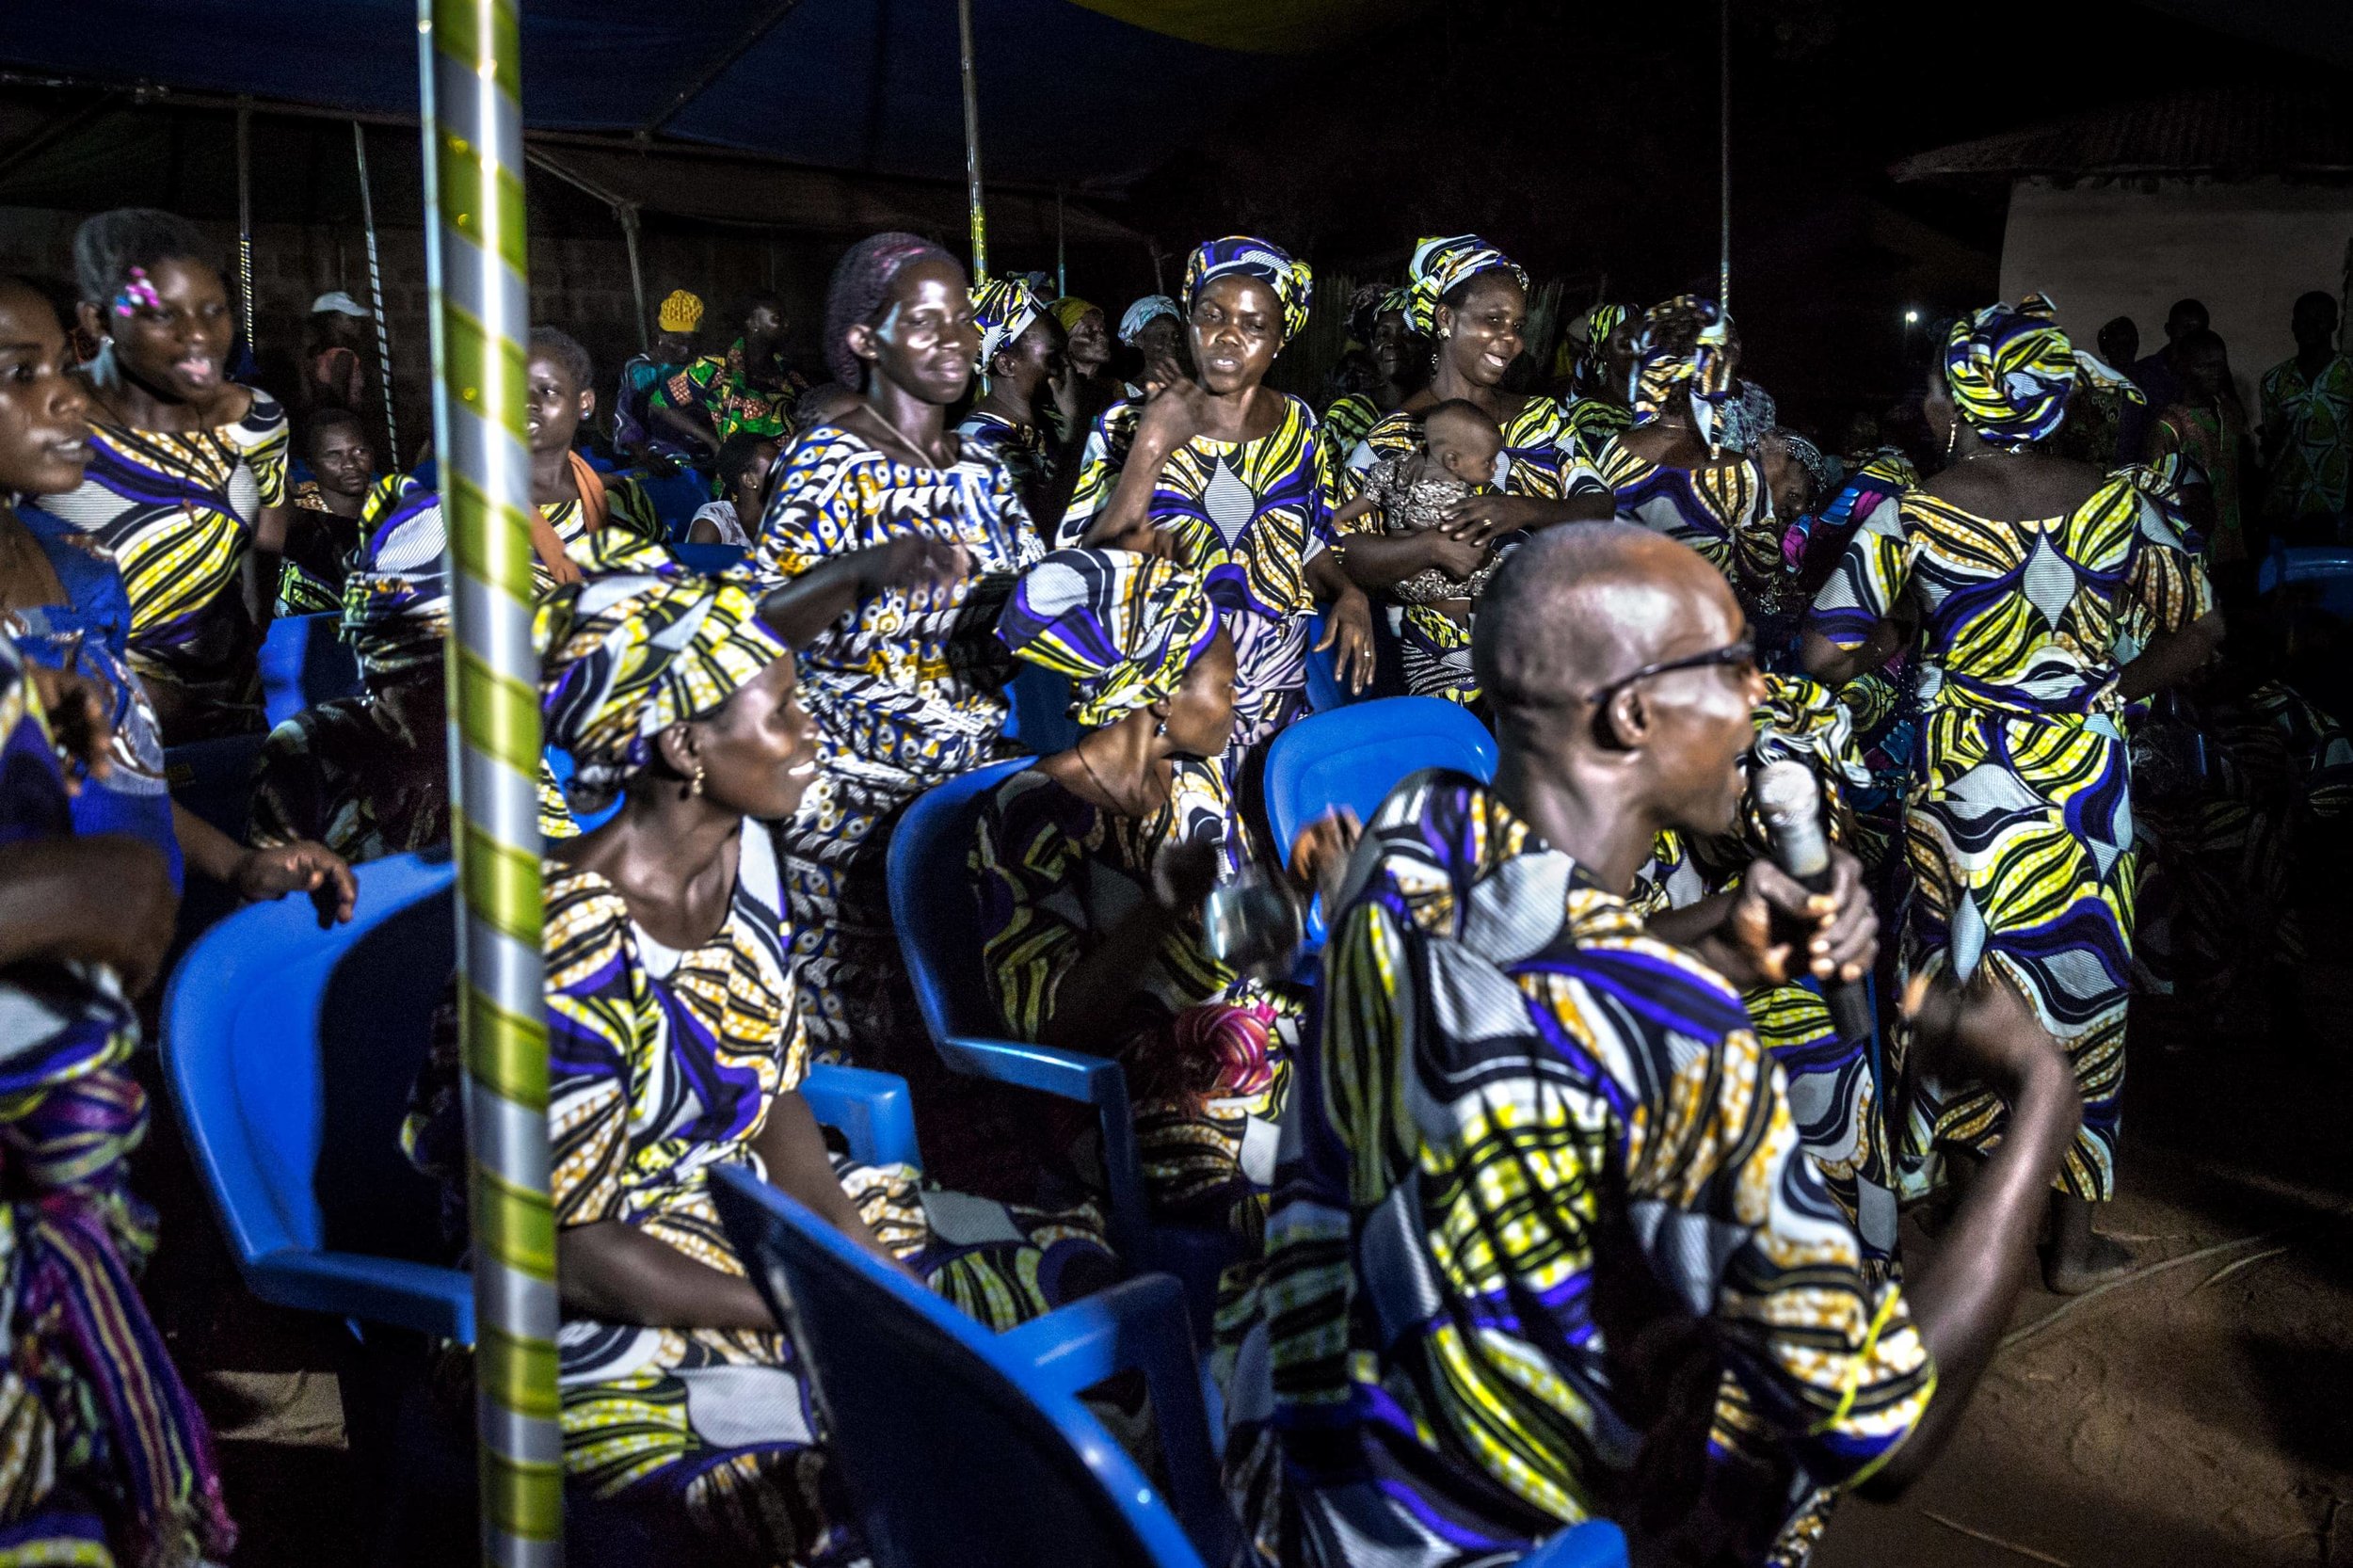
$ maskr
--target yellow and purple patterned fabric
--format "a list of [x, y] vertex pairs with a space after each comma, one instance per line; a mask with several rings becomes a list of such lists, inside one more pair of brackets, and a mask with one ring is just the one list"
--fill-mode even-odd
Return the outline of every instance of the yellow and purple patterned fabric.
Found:
[[1128, 551], [1071, 549], [1050, 552], [1020, 577], [1000, 620], [996, 633], [1016, 657], [1075, 679], [1074, 718], [1085, 728], [1106, 725], [1175, 694], [1193, 663], [1209, 648], [1220, 629], [1219, 612], [1200, 578], [1161, 557]]
[[[1229, 1367], [1226, 1480], [1263, 1561], [1333, 1568], [1364, 1559], [1349, 1544], [1377, 1540], [1384, 1568], [1457, 1568], [1513, 1560], [1564, 1527], [1608, 1512], [1629, 1525], [1636, 1560], [1759, 1562], [1801, 1499], [1867, 1477], [1906, 1438], [1931, 1399], [1935, 1369], [1897, 1288], [1865, 1281], [1854, 1235], [1801, 1151], [1785, 1082], [1725, 982], [1681, 949], [1648, 936], [1637, 913], [1469, 777], [1435, 771], [1406, 779], [1373, 818], [1327, 955], [1320, 1030], [1301, 1052], [1261, 1280], [1222, 1318], [1220, 1360]], [[1624, 1499], [1673, 1484], [1673, 1518], [1632, 1519]], [[1642, 1453], [1682, 1455], [1674, 1480], [1638, 1474]], [[1689, 1355], [1708, 1374], [1673, 1379]]]
[[[1318, 424], [1305, 404], [1284, 393], [1282, 418], [1269, 435], [1238, 442], [1197, 436], [1171, 454], [1160, 470], [1148, 513], [1166, 544], [1169, 560], [1202, 577], [1210, 593], [1233, 613], [1226, 624], [1236, 643], [1238, 669], [1237, 748], [1253, 745], [1273, 734], [1296, 709], [1305, 687], [1307, 621], [1315, 600], [1307, 580], [1308, 564], [1332, 542], [1329, 516], [1318, 478]], [[1141, 404], [1128, 400], [1102, 414], [1087, 440], [1077, 487], [1060, 525], [1058, 543], [1075, 547], [1113, 495], [1141, 416]]]
[[1047, 312], [1047, 307], [1022, 279], [1000, 277], [991, 279], [971, 291], [974, 322], [983, 334], [977, 365], [984, 373], [996, 355], [1013, 344], [1030, 326]]
[[[2068, 1052], [2085, 1104], [2084, 1125], [2059, 1173], [2065, 1191], [2098, 1200], [2113, 1194], [2137, 873], [2116, 652], [2120, 635], [2179, 632], [2213, 609], [2212, 588], [2166, 508], [2129, 472], [2112, 476], [2073, 511], [2045, 519], [1994, 522], [1920, 489], [1881, 504], [1865, 522], [1813, 607], [1810, 625], [1841, 648], [1855, 648], [1907, 599], [1921, 610], [1917, 698], [1924, 727], [1903, 818], [1913, 888], [1899, 950], [1899, 972], [1970, 976], [1989, 963], [2018, 989]], [[1954, 1084], [1915, 1096], [1908, 1153], [1922, 1160], [1939, 1144], [1989, 1151], [2007, 1125], [2004, 1102], [1984, 1088]]]
[[1427, 337], [1436, 334], [1435, 312], [1447, 294], [1483, 272], [1497, 269], [1508, 271], [1525, 291], [1530, 282], [1526, 272], [1489, 242], [1475, 234], [1424, 237], [1417, 245], [1408, 267], [1407, 303], [1409, 321], [1416, 331]]
[[1946, 385], [1961, 418], [1987, 442], [2000, 447], [2031, 444], [2057, 431], [2079, 376], [2117, 392], [2135, 405], [2146, 401], [2138, 388], [2094, 357], [2077, 352], [2056, 320], [2057, 308], [2045, 296], [2030, 293], [2014, 308], [1999, 302], [1956, 320], [1948, 334], [1944, 361]]
[[575, 767], [570, 792], [584, 807], [602, 805], [652, 760], [657, 739], [669, 727], [711, 714], [792, 650], [761, 621], [756, 593], [743, 585], [690, 573], [658, 547], [623, 550], [599, 560], [600, 573], [559, 588], [541, 601], [535, 616], [535, 640], [542, 650], [541, 705], [547, 743], [570, 754]]
[[1721, 445], [1726, 406], [1733, 396], [1737, 361], [1732, 347], [1732, 323], [1716, 300], [1687, 293], [1647, 310], [1636, 339], [1628, 389], [1636, 429], [1652, 424], [1673, 408], [1679, 394], [1687, 394], [1695, 433], [1715, 451]]
[[1313, 269], [1272, 242], [1247, 235], [1232, 235], [1201, 243], [1188, 259], [1181, 291], [1189, 308], [1208, 284], [1226, 276], [1245, 276], [1266, 283], [1274, 294], [1283, 313], [1284, 341], [1295, 338], [1307, 324], [1313, 298]]
[[2353, 508], [2353, 358], [2338, 352], [2315, 375], [2308, 376], [2295, 356], [2267, 370], [2260, 383], [2261, 424], [2267, 442], [2278, 440], [2278, 456], [2271, 466], [2264, 510], [2268, 516], [2290, 520], [2310, 516], [2342, 514]]
[[257, 653], [260, 640], [240, 587], [240, 575], [262, 509], [286, 504], [289, 430], [285, 410], [265, 392], [249, 388], [250, 405], [241, 419], [188, 433], [136, 430], [92, 420], [88, 468], [80, 488], [42, 501], [49, 511], [99, 538], [119, 562], [132, 611], [130, 659], [143, 680], [178, 689], [170, 701], [158, 696], [171, 744], [259, 728]]

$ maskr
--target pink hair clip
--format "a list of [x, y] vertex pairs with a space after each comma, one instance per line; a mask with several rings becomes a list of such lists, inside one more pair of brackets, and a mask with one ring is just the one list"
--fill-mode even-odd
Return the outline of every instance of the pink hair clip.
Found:
[[113, 307], [117, 315], [128, 317], [139, 307], [162, 311], [163, 301], [142, 267], [135, 265], [129, 269], [129, 277], [114, 299]]

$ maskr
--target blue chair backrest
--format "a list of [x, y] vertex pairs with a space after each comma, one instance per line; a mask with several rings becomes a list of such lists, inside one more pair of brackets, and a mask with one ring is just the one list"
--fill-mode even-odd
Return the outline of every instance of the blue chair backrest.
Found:
[[275, 617], [269, 624], [259, 657], [267, 721], [273, 728], [301, 710], [332, 699], [359, 695], [362, 688], [356, 652], [339, 634], [341, 616], [333, 612]]
[[701, 544], [680, 542], [668, 546], [669, 552], [683, 566], [696, 572], [714, 574], [728, 570], [744, 561], [747, 553], [742, 547], [723, 544]]
[[2353, 622], [2353, 548], [2321, 546], [2313, 547], [2277, 548], [2265, 558], [2259, 574], [2259, 589], [2265, 592], [2285, 584], [2306, 584], [2305, 591], [2324, 612], [2338, 619]]
[[1463, 707], [1437, 697], [1403, 696], [1365, 701], [1301, 719], [1277, 735], [1269, 747], [1265, 774], [1266, 804], [1278, 852], [1286, 855], [1300, 830], [1331, 810], [1346, 806], [1366, 824], [1400, 780], [1427, 768], [1453, 768], [1484, 781], [1493, 779], [1497, 754], [1493, 736]]
[[[575, 771], [575, 764], [568, 752], [553, 746], [547, 746], [542, 750], [551, 775], [560, 791], [568, 786]], [[584, 811], [576, 808], [570, 808], [570, 815], [582, 833], [592, 832], [617, 814], [621, 808], [621, 802], [617, 797], [602, 808], [593, 811]]]
[[1081, 732], [1069, 712], [1073, 692], [1068, 677], [1024, 660], [1016, 662], [1016, 672], [1004, 690], [1012, 708], [1004, 730], [1006, 739], [1016, 741], [1032, 755], [1044, 758], [1076, 745]]
[[728, 1171], [712, 1183], [714, 1197], [741, 1256], [800, 1349], [830, 1441], [829, 1463], [838, 1466], [872, 1558], [888, 1568], [1198, 1568], [1202, 1560], [1160, 1492], [1078, 1399], [1032, 1394], [1020, 1361], [990, 1333], [941, 1299], [882, 1267], [806, 1208], [771, 1188]]
[[398, 1136], [409, 1088], [428, 1048], [431, 1017], [455, 962], [452, 865], [406, 855], [356, 867], [360, 894], [353, 922], [322, 932], [310, 901], [297, 897], [249, 906], [207, 932], [174, 973], [167, 995], [162, 1049], [166, 1074], [190, 1145], [248, 1283], [265, 1299], [370, 1317], [362, 1303], [311, 1277], [312, 1294], [287, 1277], [321, 1254], [349, 1254], [337, 1267], [355, 1288], [376, 1259], [393, 1260], [385, 1273], [424, 1286], [437, 1300], [379, 1314], [411, 1328], [472, 1339], [471, 1304], [461, 1273], [444, 1270], [440, 1188], [404, 1159]]
[[886, 870], [893, 921], [900, 932], [917, 996], [933, 1037], [1001, 1034], [1004, 1025], [986, 984], [978, 935], [978, 904], [969, 863], [980, 800], [1006, 778], [1031, 765], [1034, 759], [1021, 758], [988, 765], [935, 786], [911, 803], [893, 833]]

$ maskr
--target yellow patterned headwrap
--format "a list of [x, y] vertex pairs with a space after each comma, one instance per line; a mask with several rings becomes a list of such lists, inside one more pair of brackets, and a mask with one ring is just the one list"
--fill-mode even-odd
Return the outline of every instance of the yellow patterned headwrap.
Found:
[[1653, 423], [1671, 409], [1677, 390], [1688, 391], [1694, 429], [1714, 452], [1720, 444], [1721, 408], [1731, 395], [1736, 361], [1731, 352], [1731, 322], [1716, 300], [1694, 295], [1682, 295], [1646, 311], [1636, 343], [1629, 395], [1637, 427]]
[[1088, 728], [1107, 724], [1174, 694], [1191, 664], [1208, 648], [1220, 628], [1219, 613], [1202, 578], [1160, 556], [1129, 551], [1072, 549], [1051, 552], [1020, 578], [999, 621], [998, 635], [1015, 656], [1072, 677], [1080, 694], [1072, 716]]
[[680, 288], [663, 300], [658, 310], [658, 329], [663, 332], [691, 333], [697, 330], [705, 311], [704, 302], [695, 294]]
[[541, 705], [547, 742], [569, 753], [575, 764], [570, 798], [585, 809], [605, 804], [653, 760], [655, 741], [667, 727], [712, 713], [776, 662], [791, 649], [759, 619], [756, 593], [742, 584], [690, 573], [664, 550], [648, 543], [600, 558], [600, 574], [557, 587], [536, 609], [534, 636], [542, 653]]
[[1425, 237], [1417, 245], [1408, 268], [1408, 305], [1411, 326], [1425, 336], [1435, 335], [1435, 311], [1448, 294], [1482, 272], [1497, 269], [1508, 270], [1525, 291], [1530, 285], [1527, 273], [1491, 244], [1476, 234]]
[[2056, 321], [2056, 305], [2040, 293], [2026, 296], [2016, 308], [1997, 303], [1956, 321], [1949, 333], [1945, 357], [1945, 380], [1960, 416], [1988, 443], [1999, 446], [2029, 444], [2052, 435], [2063, 422], [2066, 403], [2079, 376], [2123, 392], [2129, 402], [2146, 402], [2138, 389], [2091, 355], [2078, 353]]
[[1065, 296], [1052, 301], [1048, 309], [1067, 332], [1074, 330], [1078, 324], [1089, 312], [1096, 311], [1100, 308], [1079, 296]]
[[1313, 293], [1313, 269], [1268, 240], [1246, 235], [1232, 235], [1202, 243], [1189, 257], [1181, 293], [1189, 310], [1197, 300], [1201, 290], [1217, 278], [1240, 275], [1267, 283], [1283, 312], [1283, 332], [1286, 343], [1298, 335], [1308, 323]]

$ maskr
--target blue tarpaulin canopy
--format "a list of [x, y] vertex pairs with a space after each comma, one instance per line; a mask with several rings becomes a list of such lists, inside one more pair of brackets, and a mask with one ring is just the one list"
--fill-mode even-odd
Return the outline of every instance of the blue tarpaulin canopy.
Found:
[[[945, 179], [964, 167], [956, 0], [526, 0], [522, 15], [524, 121], [534, 129], [643, 135], [744, 150], [836, 169]], [[974, 0], [975, 54], [986, 171], [991, 180], [1112, 188], [1148, 170], [1205, 127], [1243, 112], [1283, 77], [1287, 58], [1420, 8], [1413, 0]], [[417, 110], [416, 8], [409, 0], [73, 0], [69, 4], [14, 4], [0, 33], [0, 62], [96, 83], [148, 83], [184, 90], [239, 94], [356, 112], [408, 115]]]

